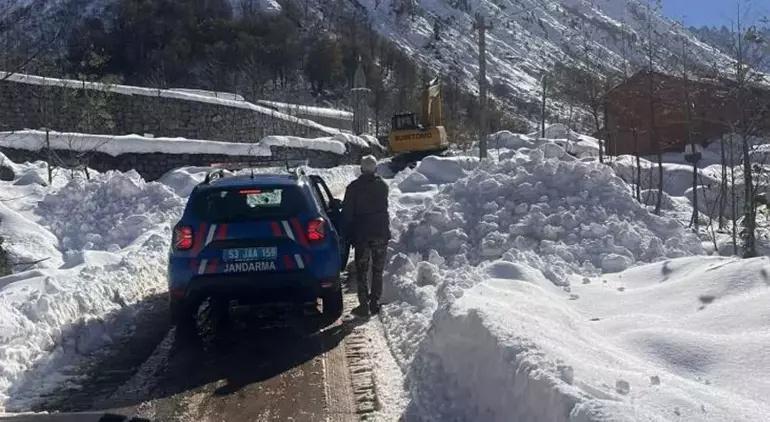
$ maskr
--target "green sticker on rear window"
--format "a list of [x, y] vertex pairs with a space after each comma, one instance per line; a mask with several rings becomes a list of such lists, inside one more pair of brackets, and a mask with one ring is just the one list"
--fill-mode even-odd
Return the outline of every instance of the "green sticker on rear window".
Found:
[[282, 191], [281, 189], [275, 189], [275, 190], [259, 192], [260, 193], [246, 193], [246, 202], [248, 206], [252, 208], [263, 207], [273, 207], [281, 205]]

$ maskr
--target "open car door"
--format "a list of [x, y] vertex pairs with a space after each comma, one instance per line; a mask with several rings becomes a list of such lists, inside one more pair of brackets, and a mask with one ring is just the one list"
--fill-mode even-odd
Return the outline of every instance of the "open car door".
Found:
[[343, 271], [347, 265], [350, 252], [350, 244], [347, 239], [347, 235], [344, 230], [342, 218], [342, 201], [334, 197], [326, 182], [319, 175], [310, 175], [309, 177], [318, 196], [321, 200], [326, 213], [339, 234], [340, 238], [340, 252], [342, 260]]

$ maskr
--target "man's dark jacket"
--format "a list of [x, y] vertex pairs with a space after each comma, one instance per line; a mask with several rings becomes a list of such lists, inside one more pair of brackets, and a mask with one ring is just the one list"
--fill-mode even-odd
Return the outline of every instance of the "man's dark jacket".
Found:
[[388, 187], [384, 180], [378, 176], [370, 174], [363, 174], [347, 186], [343, 207], [343, 222], [345, 235], [354, 246], [364, 244], [370, 241], [387, 241], [390, 237], [388, 206]]

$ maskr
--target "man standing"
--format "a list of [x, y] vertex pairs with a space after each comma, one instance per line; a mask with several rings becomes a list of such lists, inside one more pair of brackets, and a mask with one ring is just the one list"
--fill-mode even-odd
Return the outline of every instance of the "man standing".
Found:
[[[352, 311], [355, 315], [362, 316], [379, 313], [379, 301], [382, 291], [384, 265], [388, 242], [390, 238], [388, 203], [388, 187], [384, 180], [375, 174], [377, 163], [376, 158], [370, 155], [361, 159], [361, 175], [347, 186], [343, 207], [343, 217], [345, 232], [355, 251], [355, 260], [359, 306]], [[367, 281], [370, 265], [372, 274], [370, 290]]]

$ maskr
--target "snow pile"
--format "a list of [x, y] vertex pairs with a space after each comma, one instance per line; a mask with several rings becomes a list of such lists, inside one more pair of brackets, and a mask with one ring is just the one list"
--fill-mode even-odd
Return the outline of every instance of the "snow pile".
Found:
[[[0, 182], [0, 233], [5, 239], [4, 248], [10, 251], [17, 273], [0, 279], [0, 412], [26, 410], [35, 398], [63, 382], [69, 382], [72, 375], [64, 375], [68, 367], [79, 364], [85, 355], [110, 344], [122, 329], [128, 329], [136, 312], [141, 312], [140, 303], [153, 293], [161, 293], [165, 287], [165, 267], [171, 227], [178, 218], [184, 202], [167, 187], [157, 183], [146, 183], [134, 173], [93, 173], [90, 181], [68, 172], [55, 175], [53, 186], [23, 185], [12, 182]], [[19, 179], [45, 169], [41, 163], [13, 164]], [[34, 264], [19, 264], [38, 260], [44, 260]]]
[[[691, 165], [663, 162], [663, 191], [673, 196], [682, 196], [693, 186], [693, 169]], [[624, 155], [616, 158], [610, 164], [620, 177], [629, 184], [633, 183], [636, 179], [637, 165], [633, 156]], [[640, 157], [639, 162], [642, 189], [657, 189], [659, 181], [658, 164]], [[703, 186], [714, 187], [719, 185], [719, 169], [712, 167], [698, 169], [698, 184]]]
[[335, 137], [330, 137], [311, 139], [289, 136], [268, 136], [260, 140], [260, 145], [269, 147], [273, 146], [277, 147], [296, 148], [310, 149], [334, 153], [340, 155], [344, 154], [346, 150], [345, 142]]
[[58, 249], [58, 239], [48, 230], [21, 214], [11, 209], [0, 201], [0, 237], [4, 238], [3, 248], [9, 255], [10, 260], [17, 268], [31, 266], [35, 263], [39, 263], [46, 267], [55, 268], [61, 266], [64, 261], [61, 253]]
[[[167, 186], [179, 196], [183, 198], [189, 196], [195, 186], [203, 181], [208, 173], [215, 169], [211, 167], [184, 167], [170, 170], [160, 178], [158, 182]], [[320, 175], [324, 179], [334, 195], [341, 198], [344, 194], [345, 189], [348, 183], [358, 176], [360, 172], [359, 166], [355, 165], [346, 165], [336, 167], [323, 169], [309, 168], [305, 169], [306, 173]], [[263, 167], [253, 169], [255, 174], [266, 173], [282, 173], [286, 169], [277, 167]], [[250, 174], [252, 170], [246, 169], [235, 172], [238, 174]]]
[[525, 262], [543, 271], [549, 279], [558, 284], [566, 284], [565, 275], [571, 273], [593, 275], [601, 271], [620, 271], [637, 262], [651, 262], [667, 257], [683, 256], [703, 252], [695, 236], [687, 233], [677, 221], [652, 215], [630, 196], [628, 186], [606, 166], [575, 160], [554, 143], [545, 143], [536, 149], [520, 152], [513, 158], [483, 166], [465, 176], [465, 171], [456, 159], [428, 157], [400, 183], [400, 187], [424, 178], [433, 183], [450, 183], [429, 200], [408, 209], [410, 215], [401, 234], [399, 250], [427, 254], [431, 248], [450, 261], [468, 259], [472, 263], [501, 258], [515, 262]]
[[599, 154], [599, 140], [570, 130], [565, 126], [561, 124], [555, 124], [546, 127], [546, 138], [540, 138], [541, 133], [538, 131], [528, 135], [520, 134], [515, 134], [509, 131], [502, 131], [489, 135], [488, 140], [488, 147], [492, 149], [508, 149], [533, 148], [541, 144], [555, 143], [565, 149], [567, 153], [579, 158], [596, 158]]
[[[751, 310], [767, 299], [770, 267], [764, 258], [742, 268], [740, 261], [688, 256], [704, 253], [699, 239], [674, 219], [655, 216], [631, 196], [631, 188], [606, 165], [574, 158], [554, 141], [539, 139], [536, 144], [501, 150], [500, 159], [481, 163], [469, 159], [432, 157], [395, 177], [391, 194], [391, 226], [395, 235], [391, 242], [382, 318], [395, 357], [406, 374], [411, 401], [406, 417], [417, 420], [617, 421], [662, 420], [679, 415], [682, 420], [760, 420], [767, 407], [745, 388], [739, 388], [726, 369], [747, 359], [765, 368], [764, 355], [755, 349], [766, 340], [765, 310], [742, 319], [726, 314], [731, 300], [745, 301]], [[754, 355], [718, 353], [719, 346], [733, 340], [717, 336], [720, 317], [728, 318], [731, 330], [743, 324], [753, 333], [740, 338]], [[750, 379], [766, 393], [767, 374], [761, 371]], [[714, 307], [707, 323], [704, 311], [723, 296], [725, 307]], [[634, 338], [645, 322], [653, 330], [639, 341]], [[497, 135], [511, 143], [530, 140], [522, 136]], [[665, 327], [681, 330], [685, 341], [671, 341], [678, 335]], [[642, 272], [632, 266], [649, 263]]]
[[42, 221], [60, 241], [60, 247], [63, 251], [78, 250], [99, 250], [118, 251], [151, 228], [169, 221], [176, 215], [183, 202], [164, 185], [156, 183], [146, 183], [135, 171], [126, 173], [112, 172], [97, 176], [89, 181], [75, 179], [58, 191], [45, 197], [39, 204], [37, 212], [45, 217]]
[[770, 408], [765, 398], [770, 390], [770, 358], [765, 350], [770, 338], [768, 331], [770, 288], [767, 281], [770, 262], [766, 257], [745, 261], [737, 259], [694, 257], [656, 263], [601, 278], [586, 278], [569, 292], [555, 290], [535, 271], [517, 263], [498, 262], [475, 274], [483, 280], [448, 305], [439, 307], [432, 320], [433, 325], [420, 347], [408, 374], [412, 400], [407, 416], [422, 420], [599, 421], [681, 420], [686, 421], [765, 420]]
[[204, 181], [207, 174], [215, 169], [211, 167], [200, 167], [190, 166], [173, 169], [166, 173], [158, 179], [158, 182], [167, 186], [180, 197], [186, 197], [190, 195], [195, 186]]

